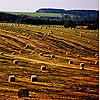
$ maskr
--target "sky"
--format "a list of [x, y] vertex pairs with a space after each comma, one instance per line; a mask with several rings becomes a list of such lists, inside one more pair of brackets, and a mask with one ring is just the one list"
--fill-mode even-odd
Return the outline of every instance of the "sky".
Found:
[[94, 10], [99, 10], [99, 0], [0, 0], [0, 11], [4, 11], [17, 12], [34, 12], [39, 9], [42, 8], [55, 8], [59, 9], [72, 10], [76, 10], [74, 9], [79, 10], [79, 9]]

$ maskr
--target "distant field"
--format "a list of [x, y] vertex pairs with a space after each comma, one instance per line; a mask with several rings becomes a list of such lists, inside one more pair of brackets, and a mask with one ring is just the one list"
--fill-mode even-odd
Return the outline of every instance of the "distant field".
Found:
[[37, 17], [43, 16], [54, 17], [62, 17], [62, 15], [61, 14], [49, 13], [36, 13], [32, 12], [34, 13], [30, 12], [6, 12], [6, 13], [18, 15], [22, 14], [25, 15]]

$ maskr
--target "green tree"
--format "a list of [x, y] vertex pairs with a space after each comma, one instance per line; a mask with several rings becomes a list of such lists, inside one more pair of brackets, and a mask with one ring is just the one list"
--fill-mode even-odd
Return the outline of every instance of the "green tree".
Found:
[[68, 27], [74, 28], [72, 27], [76, 28], [76, 23], [71, 20], [65, 20], [64, 23], [64, 27], [66, 28], [70, 28]]

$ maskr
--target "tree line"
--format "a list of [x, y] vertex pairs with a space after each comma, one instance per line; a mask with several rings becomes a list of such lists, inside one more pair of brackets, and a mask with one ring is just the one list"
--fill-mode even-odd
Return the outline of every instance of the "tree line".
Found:
[[59, 20], [61, 21], [57, 20], [51, 20], [47, 18], [45, 19], [35, 19], [23, 16], [15, 15], [2, 12], [0, 14], [0, 22], [16, 23], [28, 24], [37, 25], [64, 25], [65, 28], [72, 27], [74, 27], [75, 29], [76, 25], [81, 25], [82, 26], [87, 25], [88, 27], [86, 28], [91, 29], [99, 29], [99, 19], [90, 21], [84, 20], [86, 21], [78, 21], [77, 23], [71, 20]]

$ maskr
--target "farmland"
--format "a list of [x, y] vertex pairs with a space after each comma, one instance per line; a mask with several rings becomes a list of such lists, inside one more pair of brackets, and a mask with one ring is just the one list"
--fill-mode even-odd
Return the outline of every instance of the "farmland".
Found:
[[[47, 26], [40, 27], [42, 26], [28, 25], [26, 26], [22, 24], [18, 26], [17, 24], [6, 23], [4, 24], [0, 23], [0, 52], [3, 52], [3, 55], [0, 55], [0, 98], [3, 99], [17, 99], [19, 98], [17, 94], [18, 90], [21, 88], [26, 88], [29, 92], [29, 97], [25, 98], [23, 96], [23, 99], [36, 100], [53, 100], [51, 99], [60, 100], [65, 100], [70, 99], [85, 100], [89, 99], [91, 100], [95, 100], [99, 99], [99, 63], [95, 64], [96, 61], [99, 61], [99, 57], [94, 55], [99, 53], [99, 31], [97, 30], [88, 30], [84, 27], [78, 26], [74, 29], [65, 28], [62, 26], [58, 25], [48, 25], [51, 27], [44, 28]], [[9, 82], [8, 79], [9, 75], [15, 75], [15, 82]], [[37, 81], [31, 82], [31, 75], [37, 75]], [[84, 63], [84, 70], [80, 69], [80, 63]], [[44, 66], [42, 65], [46, 66], [46, 70], [41, 70], [41, 66]], [[17, 59], [18, 63], [19, 64], [14, 64], [13, 61]], [[73, 64], [69, 64], [69, 60], [73, 60]], [[55, 56], [53, 59], [51, 56], [53, 53]], [[15, 55], [12, 55], [12, 52], [15, 52]], [[43, 52], [43, 55], [38, 55]], [[81, 38], [80, 33], [82, 33], [82, 37]], [[77, 55], [78, 54], [81, 56], [77, 57]], [[31, 52], [34, 51], [34, 54]], [[20, 52], [22, 49], [22, 53]], [[27, 47], [25, 46], [28, 45]]]
[[41, 13], [29, 12], [5, 12], [7, 13], [17, 15], [25, 15], [35, 17], [39, 17], [40, 18], [42, 16], [47, 17], [45, 16], [50, 17], [60, 17], [61, 19], [62, 15], [61, 14], [53, 13]]

